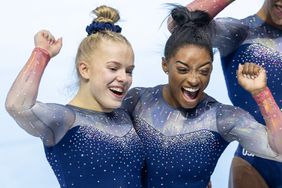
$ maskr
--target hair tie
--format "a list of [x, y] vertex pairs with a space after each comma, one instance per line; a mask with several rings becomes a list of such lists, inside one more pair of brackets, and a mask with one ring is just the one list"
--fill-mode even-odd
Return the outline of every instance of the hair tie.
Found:
[[88, 34], [88, 36], [95, 33], [102, 31], [108, 30], [118, 33], [120, 33], [122, 29], [120, 26], [112, 24], [113, 23], [107, 22], [94, 22], [96, 21], [93, 22], [89, 25], [86, 27], [86, 31]]

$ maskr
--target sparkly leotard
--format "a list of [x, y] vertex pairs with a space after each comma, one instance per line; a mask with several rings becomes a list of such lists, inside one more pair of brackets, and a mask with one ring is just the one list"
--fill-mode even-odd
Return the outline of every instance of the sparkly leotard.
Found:
[[107, 187], [124, 188], [142, 187], [141, 180], [142, 167], [144, 166], [144, 153], [142, 144], [133, 127], [129, 115], [120, 109], [109, 113], [98, 112], [82, 109], [69, 105], [65, 106], [56, 104], [50, 104], [38, 103], [31, 109], [32, 115], [28, 116], [27, 120], [35, 126], [38, 124], [44, 124], [49, 125], [53, 123], [60, 125], [66, 123], [70, 123], [69, 120], [74, 120], [72, 127], [56, 145], [52, 146], [44, 146], [47, 159], [52, 167], [61, 187], [88, 188], [99, 187], [103, 188]]
[[[267, 156], [274, 159], [277, 155], [270, 148], [267, 140], [265, 127], [256, 122], [249, 114], [241, 109], [231, 106], [221, 104], [207, 95], [194, 109], [190, 109], [173, 108], [166, 103], [163, 97], [162, 90], [163, 86], [160, 85], [153, 88], [132, 88], [124, 101], [123, 107], [130, 113], [134, 121], [136, 131], [144, 145], [146, 154], [146, 158], [148, 179], [148, 187], [164, 187], [168, 188], [177, 187], [206, 188], [216, 164], [220, 156], [228, 144], [234, 140], [239, 140], [246, 147], [255, 151], [262, 156]], [[256, 140], [252, 135], [257, 135]]]
[[[47, 158], [55, 173], [61, 187], [79, 187], [84, 188], [101, 187], [141, 187], [141, 171], [144, 161], [144, 156], [141, 142], [134, 129], [128, 115], [123, 110], [116, 110], [110, 113], [104, 113], [86, 110], [71, 106], [45, 105], [49, 107], [44, 109], [46, 113], [53, 113], [48, 110], [53, 111], [54, 116], [61, 114], [63, 109], [65, 113], [71, 113], [75, 118], [74, 127], [69, 130], [59, 143], [54, 146], [49, 147], [45, 146], [45, 150]], [[45, 123], [51, 123], [52, 119], [48, 120], [44, 119]]]
[[[215, 20], [217, 32], [214, 43], [221, 53], [223, 70], [227, 86], [230, 99], [235, 106], [238, 106], [249, 112], [256, 120], [262, 124], [265, 124], [263, 117], [259, 111], [259, 107], [253, 99], [251, 95], [238, 85], [236, 76], [236, 72], [239, 63], [252, 62], [261, 65], [266, 69], [268, 78], [267, 83], [280, 109], [282, 108], [282, 100], [281, 96], [282, 90], [282, 74], [282, 56], [281, 52], [282, 48], [282, 31], [267, 24], [254, 15], [241, 20], [237, 20], [232, 18], [219, 18]], [[235, 155], [244, 159], [254, 166], [263, 177], [269, 186], [274, 188], [282, 187], [282, 163], [257, 157], [239, 145]]]

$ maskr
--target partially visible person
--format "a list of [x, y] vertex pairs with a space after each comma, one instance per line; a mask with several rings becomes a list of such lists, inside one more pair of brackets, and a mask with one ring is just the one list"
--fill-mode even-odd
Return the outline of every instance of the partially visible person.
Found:
[[[282, 108], [282, 86], [281, 82], [282, 74], [282, 7], [282, 0], [264, 0], [263, 4], [256, 14], [252, 15], [240, 20], [233, 18], [219, 18], [215, 19], [214, 29], [216, 30], [216, 34], [213, 38], [213, 46], [217, 48], [220, 53], [222, 66], [228, 91], [229, 97], [233, 105], [238, 106], [249, 112], [259, 123], [266, 125], [258, 106], [252, 96], [237, 84], [236, 71], [238, 64], [248, 61], [264, 67], [268, 74], [268, 78], [267, 83], [281, 111]], [[282, 163], [265, 159], [255, 155], [241, 145], [239, 145], [233, 159], [230, 173], [229, 188], [247, 188], [251, 187], [262, 188], [282, 188]], [[234, 0], [194, 0], [186, 6], [190, 10], [203, 10], [207, 12], [212, 19], [222, 10]], [[169, 30], [173, 29], [173, 22], [168, 22]], [[250, 4], [245, 1], [246, 7]]]
[[266, 120], [267, 128], [259, 123], [247, 112], [237, 107], [222, 104], [204, 92], [209, 82], [212, 70], [213, 52], [211, 40], [210, 19], [206, 12], [198, 11], [192, 12], [181, 6], [176, 6], [171, 13], [176, 26], [166, 43], [162, 63], [163, 70], [168, 76], [168, 83], [147, 88], [139, 87], [131, 89], [124, 100], [123, 107], [130, 113], [134, 121], [135, 128], [145, 147], [148, 181], [148, 187], [180, 188], [184, 187], [199, 188], [206, 188], [219, 158], [230, 142], [237, 140], [246, 148], [259, 156], [273, 160], [282, 161], [282, 119], [282, 115], [266, 84], [266, 74], [263, 68], [251, 63], [240, 64], [237, 75], [239, 84], [251, 94], [259, 105], [262, 113]]
[[79, 79], [79, 88], [75, 97], [66, 105], [50, 103], [43, 103], [36, 100], [41, 77], [50, 59], [58, 54], [62, 46], [62, 38], [57, 39], [47, 30], [39, 31], [34, 37], [35, 47], [28, 61], [16, 79], [8, 94], [6, 101], [6, 108], [9, 113], [26, 132], [41, 139], [44, 145], [46, 156], [58, 180], [61, 187], [88, 188], [102, 188], [111, 187], [115, 188], [126, 187], [142, 187], [142, 172], [144, 164], [144, 156], [142, 144], [132, 125], [132, 121], [127, 113], [119, 107], [132, 82], [132, 72], [134, 68], [134, 54], [130, 43], [121, 33], [121, 28], [115, 24], [119, 19], [119, 14], [116, 9], [106, 6], [99, 6], [92, 12], [97, 16], [86, 29], [88, 34], [82, 41], [77, 52], [75, 65]]

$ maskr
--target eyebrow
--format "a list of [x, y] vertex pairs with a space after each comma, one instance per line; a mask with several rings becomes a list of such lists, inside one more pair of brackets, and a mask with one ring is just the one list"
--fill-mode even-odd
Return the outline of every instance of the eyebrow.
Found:
[[[114, 64], [117, 64], [118, 66], [122, 66], [122, 63], [115, 61], [110, 61], [105, 64], [112, 64], [110, 63]], [[128, 67], [134, 69], [135, 67], [135, 65], [131, 65]]]
[[121, 65], [121, 63], [116, 61], [109, 61], [105, 63], [108, 64], [117, 64]]
[[[175, 62], [183, 65], [187, 67], [189, 66], [185, 63], [181, 61], [178, 60]], [[207, 62], [200, 66], [201, 67], [203, 67], [209, 64], [211, 64], [211, 62], [207, 61], [209, 62]]]

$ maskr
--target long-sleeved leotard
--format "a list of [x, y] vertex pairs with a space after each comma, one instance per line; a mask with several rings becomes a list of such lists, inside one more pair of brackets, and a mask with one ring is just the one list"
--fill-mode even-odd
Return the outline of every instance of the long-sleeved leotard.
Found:
[[[130, 188], [135, 187], [142, 187], [142, 168], [144, 164], [144, 153], [142, 144], [133, 127], [130, 119], [127, 113], [122, 110], [115, 110], [110, 113], [97, 112], [78, 108], [73, 106], [61, 106], [49, 104], [43, 104], [41, 112], [45, 114], [48, 113], [58, 115], [65, 111], [71, 111], [73, 116], [75, 116], [74, 126], [70, 129], [59, 143], [52, 147], [45, 146], [45, 150], [46, 156], [61, 186], [61, 187], [88, 188], [99, 187], [103, 188], [108, 187], [126, 187]], [[52, 123], [53, 120], [43, 115], [43, 121], [47, 124]]]
[[[238, 85], [236, 74], [236, 70], [239, 63], [252, 62], [262, 66], [266, 69], [268, 78], [267, 80], [267, 84], [272, 93], [274, 98], [280, 109], [282, 109], [282, 80], [281, 82], [282, 74], [282, 31], [264, 22], [256, 15], [253, 15], [241, 20], [230, 18], [215, 18], [214, 23], [216, 33], [213, 39], [214, 46], [218, 48], [221, 56], [221, 61], [230, 100], [236, 106], [238, 106], [249, 112], [258, 122], [265, 125], [265, 121], [259, 110], [259, 107], [254, 100], [251, 95]], [[235, 155], [242, 158], [257, 169], [267, 183], [269, 187], [278, 187], [282, 185], [282, 163], [257, 157], [239, 145]], [[225, 0], [210, 1], [202, 0], [196, 0], [193, 5], [188, 5], [188, 7], [192, 6], [192, 10], [199, 9], [207, 11], [212, 18], [232, 1]]]
[[[210, 180], [210, 177], [220, 156], [230, 141], [236, 140], [240, 142], [244, 147], [260, 156], [282, 161], [282, 155], [277, 153], [269, 144], [266, 127], [256, 122], [253, 117], [243, 110], [236, 107], [221, 104], [212, 98], [207, 96], [199, 103], [195, 109], [190, 110], [178, 108], [173, 108], [165, 102], [162, 92], [163, 86], [161, 85], [152, 88], [134, 88], [130, 90], [124, 101], [123, 106], [131, 115], [134, 121], [135, 128], [143, 143], [145, 148], [148, 178], [148, 187], [182, 187], [205, 188]], [[273, 98], [270, 95], [265, 98], [273, 102]], [[267, 106], [262, 103], [262, 110]], [[266, 89], [263, 93], [267, 93]], [[267, 111], [266, 116], [269, 116]]]
[[88, 187], [142, 187], [141, 176], [144, 160], [143, 146], [132, 125], [132, 122], [128, 114], [123, 109], [117, 109], [108, 113], [99, 112], [82, 109], [69, 105], [49, 104], [38, 102], [36, 100], [40, 79], [47, 64], [50, 58], [44, 50], [36, 48], [33, 52], [28, 62], [19, 75], [12, 87], [8, 95], [6, 103], [7, 109], [20, 126], [29, 133], [42, 139], [47, 159], [51, 166], [59, 182], [61, 187], [87, 188]]

